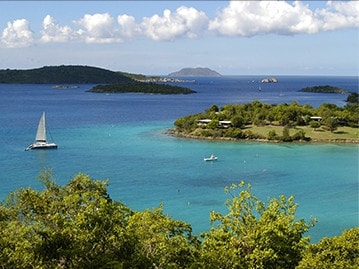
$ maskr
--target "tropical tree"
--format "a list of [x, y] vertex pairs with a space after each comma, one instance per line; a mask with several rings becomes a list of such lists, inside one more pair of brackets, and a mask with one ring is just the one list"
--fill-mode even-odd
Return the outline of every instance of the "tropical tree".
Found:
[[240, 115], [236, 115], [238, 116], [235, 116], [231, 118], [231, 122], [233, 126], [233, 127], [238, 128], [243, 128], [245, 126], [245, 122], [244, 118]]
[[267, 139], [270, 140], [274, 140], [279, 139], [279, 137], [276, 132], [275, 130], [271, 130], [268, 132]]
[[335, 117], [325, 117], [327, 118], [323, 118], [322, 123], [323, 125], [327, 127], [330, 131], [331, 132], [335, 131], [339, 125], [338, 122], [337, 118]]
[[291, 136], [290, 137], [289, 127], [286, 126], [283, 128], [282, 135], [281, 139], [286, 142], [289, 142], [293, 140]]
[[309, 122], [310, 127], [313, 128], [314, 131], [321, 126], [321, 123], [319, 121], [315, 121], [313, 120]]
[[297, 268], [299, 269], [320, 268], [335, 269], [340, 268], [351, 269], [355, 269], [359, 268], [359, 226], [345, 231], [339, 236], [331, 238], [323, 238], [319, 243], [310, 245], [304, 255]]
[[63, 187], [59, 186], [52, 180], [50, 173], [45, 172], [40, 176], [45, 188], [42, 192], [28, 188], [19, 190], [11, 194], [4, 205], [0, 206], [0, 221], [1, 229], [0, 233], [2, 252], [0, 259], [0, 264], [4, 268], [102, 268], [116, 261], [128, 260], [130, 241], [125, 232], [126, 219], [132, 214], [131, 210], [119, 202], [115, 202], [110, 199], [106, 189], [107, 181], [91, 180], [87, 175], [79, 174]]
[[[288, 198], [282, 195], [277, 198], [272, 198], [267, 205], [251, 193], [251, 186], [242, 182], [238, 185], [235, 184], [226, 188], [226, 192], [231, 195], [231, 199], [227, 200], [226, 205], [229, 211], [226, 215], [212, 211], [210, 216], [212, 227], [208, 233], [203, 234], [203, 240], [199, 268], [295, 268], [301, 259], [303, 250], [306, 248], [309, 242], [309, 238], [303, 236], [315, 222], [313, 218], [309, 223], [302, 219], [298, 220], [295, 215], [297, 207], [292, 196]], [[242, 189], [238, 195], [232, 192], [238, 188]]]
[[135, 247], [135, 251], [131, 260], [130, 268], [189, 268], [196, 258], [198, 254], [198, 248], [194, 247], [200, 243], [196, 238], [191, 236], [192, 228], [188, 223], [174, 220], [164, 214], [162, 204], [159, 207], [152, 210], [146, 210], [134, 213], [129, 219], [127, 229]]

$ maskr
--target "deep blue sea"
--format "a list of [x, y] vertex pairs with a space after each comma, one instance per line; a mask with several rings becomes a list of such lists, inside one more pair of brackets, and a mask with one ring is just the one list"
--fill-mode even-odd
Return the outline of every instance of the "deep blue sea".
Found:
[[[297, 215], [308, 220], [313, 215], [320, 221], [309, 233], [314, 242], [325, 236], [339, 235], [345, 229], [358, 225], [358, 145], [330, 144], [274, 144], [247, 142], [217, 142], [181, 139], [169, 136], [166, 132], [178, 117], [200, 112], [214, 104], [219, 106], [231, 103], [246, 103], [255, 100], [270, 103], [279, 103], [296, 101], [301, 104], [309, 104], [316, 107], [323, 103], [332, 103], [343, 106], [348, 95], [305, 93], [297, 91], [304, 87], [319, 85], [329, 85], [341, 87], [353, 92], [358, 92], [358, 77], [326, 77], [278, 76], [279, 83], [258, 84], [262, 76], [233, 76], [217, 78], [196, 78], [196, 82], [179, 83], [198, 92], [194, 95], [97, 94], [86, 92], [94, 85], [79, 85], [79, 88], [53, 89], [51, 85], [0, 85], [0, 200], [4, 200], [10, 192], [21, 187], [42, 188], [37, 178], [42, 169], [51, 168], [58, 184], [65, 184], [80, 171], [96, 179], [108, 179], [110, 196], [137, 210], [156, 207], [163, 201], [165, 212], [174, 218], [184, 220], [191, 224], [195, 234], [209, 229], [209, 211], [214, 210], [226, 213], [224, 187], [243, 180], [253, 185], [253, 193], [265, 201], [280, 194], [293, 195], [299, 206]], [[25, 147], [33, 142], [38, 122], [43, 110], [47, 115], [47, 125], [54, 140], [60, 147], [56, 150], [23, 151]], [[219, 157], [218, 162], [208, 163], [202, 159], [212, 153]]]

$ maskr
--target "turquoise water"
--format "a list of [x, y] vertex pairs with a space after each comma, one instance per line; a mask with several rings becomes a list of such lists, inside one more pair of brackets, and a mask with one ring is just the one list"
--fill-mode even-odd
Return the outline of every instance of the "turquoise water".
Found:
[[[167, 129], [173, 127], [173, 122], [177, 117], [205, 109], [217, 101], [214, 89], [220, 86], [210, 83], [197, 85], [198, 94], [190, 96], [155, 96], [126, 94], [114, 95], [91, 94], [86, 92], [87, 85], [73, 91], [55, 91], [47, 85], [14, 86], [0, 85], [0, 122], [3, 126], [0, 130], [0, 187], [0, 199], [4, 199], [8, 193], [20, 187], [42, 188], [36, 178], [43, 168], [51, 168], [58, 183], [64, 184], [79, 172], [83, 172], [97, 179], [109, 179], [109, 192], [112, 199], [120, 200], [132, 208], [139, 210], [156, 207], [163, 201], [165, 212], [174, 218], [188, 221], [196, 233], [209, 229], [209, 212], [213, 210], [225, 212], [224, 202], [228, 198], [224, 192], [224, 187], [243, 180], [253, 185], [253, 193], [263, 200], [281, 194], [295, 196], [295, 201], [299, 204], [298, 216], [309, 220], [310, 216], [318, 217], [319, 223], [309, 232], [315, 242], [322, 237], [338, 235], [345, 229], [358, 225], [358, 145], [318, 144], [273, 144], [246, 142], [220, 142], [179, 139], [166, 134]], [[24, 148], [33, 140], [37, 123], [42, 111], [46, 111], [48, 124], [52, 135], [59, 146], [58, 150], [24, 152]], [[278, 89], [277, 92], [284, 92], [287, 99], [318, 102], [318, 96], [304, 95], [297, 99], [299, 93]], [[229, 91], [217, 97], [220, 102], [229, 103], [239, 96], [235, 91]], [[203, 158], [213, 153], [219, 157], [218, 162], [204, 162]], [[343, 97], [332, 95], [324, 97], [335, 103], [342, 103]], [[220, 87], [223, 92], [227, 84], [223, 81]], [[279, 97], [273, 94], [273, 102]]]
[[[253, 192], [263, 200], [280, 194], [293, 195], [299, 205], [298, 216], [308, 219], [313, 215], [320, 221], [312, 231], [313, 240], [326, 236], [338, 235], [344, 229], [358, 225], [358, 147], [351, 145], [326, 145], [276, 144], [221, 142], [214, 142], [179, 139], [167, 135], [166, 130], [169, 123], [155, 123], [148, 125], [106, 125], [89, 128], [75, 128], [71, 130], [58, 130], [55, 135], [61, 138], [56, 141], [60, 145], [58, 150], [25, 152], [18, 150], [15, 155], [26, 155], [26, 162], [19, 164], [8, 164], [1, 173], [12, 176], [5, 181], [12, 183], [1, 190], [6, 193], [25, 184], [39, 188], [34, 178], [43, 167], [51, 167], [59, 183], [64, 184], [78, 172], [84, 172], [97, 179], [110, 179], [109, 192], [113, 199], [120, 200], [132, 208], [138, 210], [155, 207], [163, 202], [166, 213], [177, 219], [189, 221], [196, 233], [209, 229], [209, 210], [225, 211], [223, 204], [227, 197], [224, 192], [224, 187], [244, 180], [253, 185]], [[202, 158], [214, 152], [220, 159], [216, 162], [204, 162]]]

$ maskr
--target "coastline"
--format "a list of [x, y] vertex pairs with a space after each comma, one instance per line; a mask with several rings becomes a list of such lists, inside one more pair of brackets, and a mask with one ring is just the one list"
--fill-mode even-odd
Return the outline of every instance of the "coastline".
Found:
[[166, 134], [170, 135], [174, 137], [190, 139], [196, 140], [211, 141], [221, 141], [226, 142], [224, 141], [233, 142], [250, 142], [267, 143], [271, 143], [276, 144], [274, 143], [297, 144], [308, 144], [312, 143], [323, 144], [355, 144], [359, 145], [359, 139], [342, 138], [326, 139], [311, 138], [308, 141], [304, 140], [300, 140], [292, 141], [288, 142], [279, 140], [259, 139], [239, 139], [227, 137], [201, 137], [189, 134], [186, 134], [179, 132], [173, 128], [169, 128], [171, 129], [167, 129]]

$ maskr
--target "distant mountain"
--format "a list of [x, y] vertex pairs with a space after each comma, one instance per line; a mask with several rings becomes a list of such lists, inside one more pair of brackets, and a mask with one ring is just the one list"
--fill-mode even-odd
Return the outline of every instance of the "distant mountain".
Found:
[[219, 77], [222, 75], [217, 72], [208, 68], [203, 68], [197, 67], [199, 68], [184, 68], [179, 71], [175, 72], [169, 74], [169, 76], [184, 77], [192, 76], [201, 77]]
[[25, 84], [87, 84], [110, 83], [128, 83], [133, 81], [132, 79], [120, 73], [100, 68], [87, 66], [68, 65], [68, 66], [63, 65], [59, 66], [46, 66], [41, 68], [24, 70], [14, 70], [8, 69], [4, 70], [0, 70], [0, 83]]

